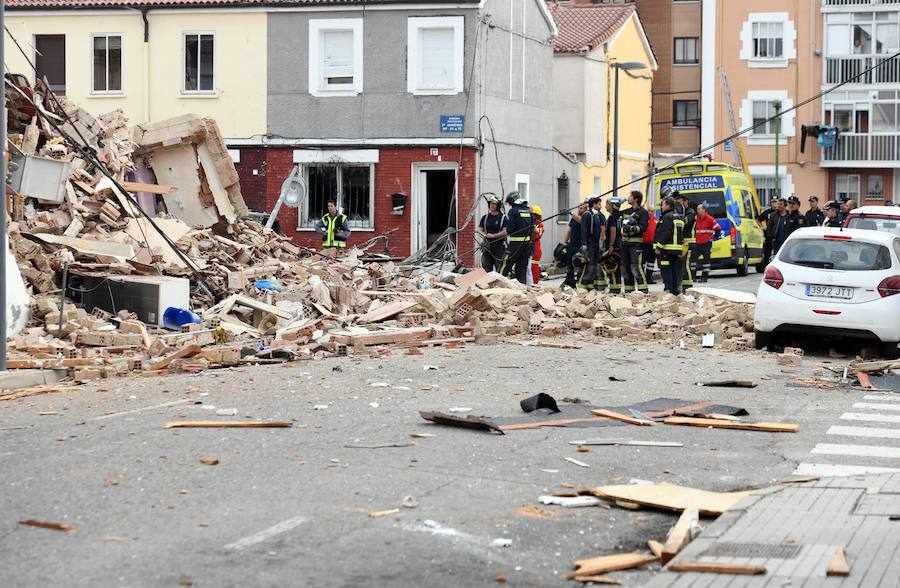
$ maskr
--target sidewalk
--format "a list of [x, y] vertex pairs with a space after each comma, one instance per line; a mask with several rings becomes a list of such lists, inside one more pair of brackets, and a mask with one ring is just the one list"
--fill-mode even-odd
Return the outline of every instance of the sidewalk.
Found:
[[[900, 474], [891, 474], [828, 478], [802, 484], [780, 486], [747, 498], [713, 522], [672, 561], [677, 562], [695, 562], [765, 566], [765, 575], [752, 576], [705, 573], [679, 573], [664, 571], [646, 586], [654, 588], [673, 587], [692, 587], [825, 586], [896, 587], [900, 581], [900, 520], [890, 520], [900, 516]], [[838, 547], [843, 547], [850, 570], [848, 577], [826, 577], [826, 569]]]

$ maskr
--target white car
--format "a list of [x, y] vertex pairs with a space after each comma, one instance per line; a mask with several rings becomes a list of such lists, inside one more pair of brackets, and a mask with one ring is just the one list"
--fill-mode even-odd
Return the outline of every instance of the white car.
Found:
[[797, 230], [785, 241], [774, 260], [768, 265], [758, 290], [754, 316], [757, 349], [770, 346], [774, 335], [793, 334], [876, 340], [883, 344], [885, 355], [897, 356], [900, 336], [900, 237], [890, 232], [858, 229], [812, 227]]
[[865, 206], [852, 210], [847, 216], [844, 222], [845, 228], [876, 230], [892, 232], [896, 235], [900, 235], [900, 207], [876, 206]]

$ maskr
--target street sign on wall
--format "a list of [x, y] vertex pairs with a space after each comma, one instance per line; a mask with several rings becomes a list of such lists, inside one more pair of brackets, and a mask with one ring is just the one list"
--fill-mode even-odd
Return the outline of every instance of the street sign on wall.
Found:
[[465, 116], [461, 115], [440, 115], [440, 131], [444, 133], [460, 133], [464, 132]]

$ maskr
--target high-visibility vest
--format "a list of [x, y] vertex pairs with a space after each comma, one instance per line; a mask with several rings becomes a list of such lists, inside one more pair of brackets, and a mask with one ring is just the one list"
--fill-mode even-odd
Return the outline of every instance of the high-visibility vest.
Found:
[[325, 214], [321, 220], [326, 230], [323, 240], [323, 247], [331, 247], [344, 248], [346, 245], [346, 240], [342, 237], [336, 235], [337, 230], [342, 230], [347, 218], [343, 213], [333, 217], [329, 214]]

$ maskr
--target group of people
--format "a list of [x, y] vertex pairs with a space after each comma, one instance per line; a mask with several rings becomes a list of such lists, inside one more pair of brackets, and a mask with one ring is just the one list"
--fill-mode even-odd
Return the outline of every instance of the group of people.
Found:
[[830, 227], [841, 227], [847, 215], [858, 206], [856, 201], [851, 199], [842, 202], [830, 201], [826, 203], [823, 209], [819, 207], [819, 200], [817, 196], [813, 195], [808, 198], [809, 209], [804, 215], [799, 212], [801, 204], [800, 200], [796, 195], [785, 198], [776, 197], [772, 199], [770, 207], [760, 213], [757, 218], [757, 222], [765, 222], [764, 261], [768, 262], [779, 250], [789, 235], [801, 227], [825, 226]]
[[530, 285], [539, 283], [541, 271], [540, 264], [542, 257], [541, 239], [544, 233], [541, 208], [537, 205], [531, 205], [517, 192], [510, 192], [506, 197], [506, 203], [510, 207], [506, 214], [503, 213], [499, 197], [493, 196], [488, 200], [489, 212], [481, 217], [477, 231], [482, 236], [481, 251], [482, 266], [487, 272], [496, 271], [505, 276], [512, 276], [521, 283]]

